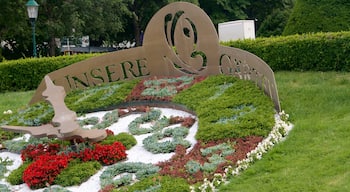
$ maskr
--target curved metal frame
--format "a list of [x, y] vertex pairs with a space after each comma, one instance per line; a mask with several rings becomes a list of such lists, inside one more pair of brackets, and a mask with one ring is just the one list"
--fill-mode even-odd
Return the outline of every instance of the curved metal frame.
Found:
[[[144, 35], [143, 46], [115, 52], [85, 60], [47, 74], [53, 80], [56, 85], [63, 86], [66, 92], [76, 89], [93, 86], [103, 83], [156, 76], [205, 75], [223, 74], [236, 76], [242, 79], [253, 81], [273, 100], [276, 111], [281, 111], [274, 74], [270, 67], [261, 59], [252, 53], [235, 48], [227, 47], [219, 45], [219, 40], [215, 28], [207, 14], [200, 8], [192, 4], [185, 2], [175, 2], [164, 7], [153, 16], [146, 29]], [[34, 103], [42, 99], [42, 93], [46, 88], [44, 79], [39, 86], [30, 103]]]

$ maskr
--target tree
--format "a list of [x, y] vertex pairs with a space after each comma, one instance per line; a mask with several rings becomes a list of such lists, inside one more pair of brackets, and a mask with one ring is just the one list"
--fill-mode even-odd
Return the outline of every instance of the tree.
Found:
[[248, 0], [234, 0], [236, 1], [228, 0], [199, 0], [200, 7], [208, 14], [215, 26], [219, 23], [235, 20], [243, 19], [247, 19], [248, 15], [246, 14], [246, 10], [249, 5], [250, 5], [250, 1]]
[[[156, 12], [164, 6], [170, 3], [175, 2], [177, 1], [175, 0], [150, 0], [146, 1], [142, 0], [128, 0], [127, 2], [129, 14], [125, 14], [129, 16], [127, 20], [124, 22], [127, 24], [124, 29], [125, 29], [124, 33], [120, 36], [125, 39], [118, 39], [121, 40], [133, 40], [135, 41], [137, 46], [141, 45], [141, 40], [142, 42], [141, 35], [142, 33], [145, 29], [149, 21]], [[187, 2], [190, 2], [198, 5], [198, 0], [187, 0]]]
[[30, 49], [31, 37], [31, 30], [27, 14], [25, 5], [26, 1], [24, 0], [10, 1], [4, 0], [0, 0], [1, 9], [0, 16], [0, 41], [4, 47], [3, 46], [2, 55], [7, 59], [16, 59], [20, 58], [24, 56], [28, 56], [31, 52], [28, 48]]
[[261, 26], [259, 26], [257, 32], [257, 36], [261, 36], [266, 37], [281, 35], [286, 25], [291, 12], [294, 4], [294, 0], [284, 0], [280, 2], [283, 4], [277, 3], [275, 7], [272, 8], [272, 12], [268, 15], [260, 22], [257, 23]]

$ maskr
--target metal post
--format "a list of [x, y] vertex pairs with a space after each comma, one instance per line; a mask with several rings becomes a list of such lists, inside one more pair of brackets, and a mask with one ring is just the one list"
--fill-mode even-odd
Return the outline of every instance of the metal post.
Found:
[[35, 19], [31, 18], [30, 20], [32, 28], [32, 33], [33, 49], [33, 57], [36, 58], [37, 56], [36, 42], [35, 31]]

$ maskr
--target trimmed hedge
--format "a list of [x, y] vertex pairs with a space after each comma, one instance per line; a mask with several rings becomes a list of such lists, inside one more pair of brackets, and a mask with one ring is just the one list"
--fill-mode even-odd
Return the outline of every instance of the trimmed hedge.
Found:
[[254, 40], [244, 40], [227, 42], [223, 43], [224, 45], [239, 48], [253, 53], [263, 59], [275, 71], [283, 70], [294, 71], [350, 71], [350, 32], [337, 32], [333, 33], [322, 33], [295, 35], [282, 37], [258, 38]]
[[350, 16], [349, 12], [350, 6], [350, 0], [317, 0], [319, 1], [311, 0], [296, 0], [295, 5], [284, 30], [282, 35], [287, 35], [300, 34], [314, 32], [331, 32], [346, 31], [350, 30]]
[[32, 58], [15, 60], [5, 61], [0, 63], [0, 92], [11, 91], [23, 91], [32, 90], [36, 89], [45, 75], [51, 72], [69, 65], [86, 59], [98, 55], [96, 54], [78, 54], [80, 55], [68, 56], [50, 57], [36, 58]]
[[[258, 38], [254, 40], [242, 40], [221, 43], [224, 45], [239, 48], [253, 53], [261, 58], [270, 65], [273, 70], [306, 71], [350, 71], [350, 32], [321, 33], [262, 38]], [[82, 60], [95, 56], [97, 54], [80, 54], [82, 55], [39, 58], [22, 59], [18, 60], [6, 61], [0, 63], [0, 92], [11, 91], [24, 91], [36, 89], [39, 84], [46, 74]]]

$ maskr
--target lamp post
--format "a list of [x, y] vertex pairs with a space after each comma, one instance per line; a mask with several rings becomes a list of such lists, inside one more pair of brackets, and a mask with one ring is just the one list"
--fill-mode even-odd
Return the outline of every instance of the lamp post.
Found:
[[35, 22], [38, 16], [38, 12], [39, 4], [34, 0], [29, 0], [26, 4], [28, 15], [29, 18], [31, 23], [32, 28], [32, 32], [33, 50], [33, 57], [37, 57], [36, 45], [35, 32]]

